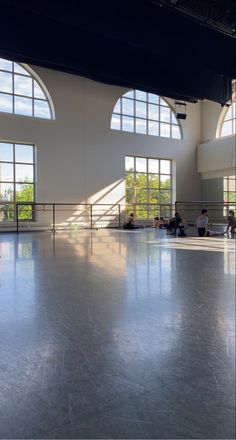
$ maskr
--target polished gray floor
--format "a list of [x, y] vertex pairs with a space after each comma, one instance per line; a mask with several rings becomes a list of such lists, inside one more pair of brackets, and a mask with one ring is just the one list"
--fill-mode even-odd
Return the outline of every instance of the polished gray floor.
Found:
[[0, 438], [66, 438], [78, 438], [233, 439], [235, 435], [234, 388], [235, 384], [234, 367], [235, 270], [234, 251], [235, 240], [227, 238], [178, 238], [166, 236], [164, 232], [151, 229], [136, 231], [79, 231], [51, 234], [45, 233], [0, 234]]

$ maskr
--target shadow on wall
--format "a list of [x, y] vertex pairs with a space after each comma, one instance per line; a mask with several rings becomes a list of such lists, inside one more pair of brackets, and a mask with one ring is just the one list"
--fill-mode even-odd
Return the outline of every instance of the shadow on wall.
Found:
[[[55, 205], [55, 221], [56, 229], [69, 230], [85, 228], [119, 227], [123, 220], [124, 215], [122, 212], [125, 208], [125, 183], [124, 179], [119, 179], [91, 196], [87, 199], [78, 204], [69, 204]], [[36, 208], [36, 215], [37, 223], [43, 224], [47, 223], [51, 225], [52, 223], [52, 205], [47, 207], [43, 205]]]

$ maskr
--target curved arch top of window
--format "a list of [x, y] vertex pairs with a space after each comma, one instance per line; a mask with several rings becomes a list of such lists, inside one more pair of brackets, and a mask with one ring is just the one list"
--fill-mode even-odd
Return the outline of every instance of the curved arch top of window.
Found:
[[232, 83], [232, 101], [228, 103], [221, 113], [217, 126], [216, 137], [219, 138], [236, 134], [236, 81], [235, 79]]
[[129, 132], [165, 137], [175, 139], [182, 139], [182, 134], [180, 125], [175, 116], [174, 112], [164, 98], [154, 94], [137, 90], [133, 90], [124, 94], [117, 102], [113, 110], [111, 121], [111, 129]]
[[219, 121], [217, 132], [217, 137], [222, 137], [229, 136], [235, 134], [236, 134], [236, 100], [235, 100], [225, 109], [223, 111]]
[[28, 66], [4, 59], [0, 57], [0, 112], [8, 113], [27, 116], [35, 118], [51, 119], [55, 119], [53, 104], [48, 91], [36, 73]]

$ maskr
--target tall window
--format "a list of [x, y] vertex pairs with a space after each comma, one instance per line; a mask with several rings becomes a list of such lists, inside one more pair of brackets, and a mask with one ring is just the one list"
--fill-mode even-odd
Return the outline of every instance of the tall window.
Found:
[[[229, 209], [235, 210], [236, 206], [236, 176], [226, 176], [228, 177], [224, 177], [223, 181], [224, 193], [224, 202], [230, 203], [229, 204], [228, 209], [231, 210]], [[226, 216], [226, 212], [225, 210], [225, 214]]]
[[46, 119], [52, 119], [53, 115], [52, 109], [49, 103], [46, 90], [44, 90], [37, 80], [33, 78], [31, 74], [26, 68], [19, 64], [11, 61], [0, 58], [0, 111], [13, 114]]
[[221, 126], [220, 135], [220, 137], [228, 136], [231, 135], [236, 134], [236, 101], [234, 101], [228, 108], [225, 114], [223, 122]]
[[137, 218], [144, 219], [153, 219], [156, 215], [169, 217], [171, 216], [172, 190], [172, 165], [171, 160], [138, 157], [126, 156], [125, 160], [126, 182], [126, 198], [127, 208], [134, 210]]
[[111, 121], [111, 129], [139, 133], [176, 139], [180, 139], [182, 138], [180, 126], [173, 111], [165, 100], [157, 95], [137, 90], [131, 91], [123, 95], [117, 102], [114, 108]]
[[[0, 142], [0, 221], [8, 221], [15, 220], [16, 216], [15, 207], [17, 202], [34, 202], [35, 198], [35, 149], [34, 145], [28, 145], [17, 143], [12, 143]], [[23, 206], [19, 212], [19, 218], [22, 220], [32, 220], [33, 218], [32, 208], [29, 206]]]

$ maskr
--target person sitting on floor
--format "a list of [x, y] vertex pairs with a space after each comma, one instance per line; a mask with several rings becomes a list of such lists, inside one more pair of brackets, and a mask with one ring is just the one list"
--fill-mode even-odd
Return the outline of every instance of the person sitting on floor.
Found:
[[155, 217], [154, 220], [154, 226], [152, 227], [156, 228], [165, 229], [167, 224], [167, 222], [162, 216], [159, 220], [159, 217]]
[[126, 229], [133, 229], [134, 227], [134, 214], [131, 212], [127, 217], [124, 223], [123, 228]]
[[176, 235], [177, 230], [179, 229], [179, 236], [186, 236], [185, 231], [185, 221], [183, 220], [178, 212], [175, 212], [174, 217], [171, 218], [166, 225], [167, 233], [171, 233], [175, 235]]

